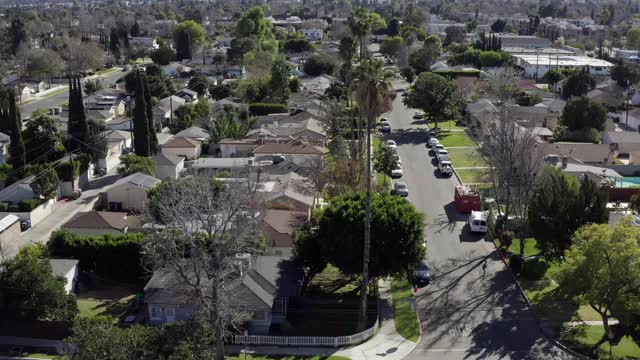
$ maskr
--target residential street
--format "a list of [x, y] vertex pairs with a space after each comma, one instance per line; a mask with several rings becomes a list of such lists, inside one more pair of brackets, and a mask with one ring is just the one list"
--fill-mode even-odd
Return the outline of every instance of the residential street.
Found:
[[[20, 106], [21, 114], [23, 118], [31, 116], [32, 112], [40, 108], [51, 108], [62, 104], [68, 102], [69, 95], [68, 90], [58, 94], [33, 101]], [[120, 78], [126, 75], [128, 73], [126, 72], [119, 71], [115, 73], [104, 77], [100, 77], [105, 88], [107, 88], [116, 82]], [[87, 79], [82, 79], [83, 83]]]
[[[456, 211], [453, 202], [455, 186], [458, 182], [455, 176], [451, 178], [438, 178], [425, 144], [427, 127], [424, 121], [412, 119], [414, 111], [406, 108], [402, 103], [403, 98], [399, 92], [394, 103], [394, 110], [388, 116], [393, 132], [385, 137], [396, 140], [405, 175], [400, 181], [407, 182], [409, 189], [409, 199], [426, 217], [427, 255], [434, 279], [430, 285], [417, 291], [417, 303], [423, 333], [419, 344], [407, 359], [539, 359], [573, 359], [571, 355], [565, 354], [543, 336], [532, 314], [527, 307], [510, 275], [498, 257], [493, 244], [467, 232], [465, 226], [466, 217]], [[395, 82], [396, 87], [405, 87], [406, 83]]]

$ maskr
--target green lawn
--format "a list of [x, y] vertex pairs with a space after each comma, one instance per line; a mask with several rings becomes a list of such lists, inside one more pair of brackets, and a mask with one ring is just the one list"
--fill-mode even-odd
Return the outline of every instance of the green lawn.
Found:
[[147, 58], [149, 57], [145, 58], [137, 58], [133, 61], [130, 63], [135, 64], [139, 65], [142, 64], [152, 63], [152, 62], [151, 58]]
[[[456, 169], [456, 172], [461, 179], [463, 183], [480, 183], [485, 181], [486, 175], [487, 170], [483, 169], [459, 169], [461, 170]], [[455, 168], [455, 163], [454, 166]]]
[[121, 320], [128, 314], [139, 290], [139, 289], [129, 286], [119, 286], [103, 287], [89, 291], [77, 293], [77, 303], [79, 311], [79, 315], [85, 317], [112, 316], [114, 321]]
[[349, 360], [349, 358], [340, 356], [266, 356], [256, 355], [246, 354], [248, 355], [240, 354], [242, 355], [226, 357], [227, 359], [234, 360], [292, 360]]
[[[602, 337], [604, 333], [604, 326], [585, 326], [566, 333], [561, 336], [561, 341], [583, 349], [588, 349], [597, 343]], [[608, 343], [605, 343], [598, 348], [598, 358], [605, 359], [640, 359], [640, 348], [630, 337], [624, 337], [618, 345], [610, 347]], [[609, 357], [610, 350], [612, 357]]]
[[[462, 130], [466, 129], [462, 126], [458, 126], [454, 120], [448, 120], [450, 121], [440, 122], [438, 123], [438, 127], [443, 130]], [[431, 130], [435, 127], [435, 122], [429, 122], [428, 124]]]
[[[525, 244], [524, 248], [525, 256], [526, 257], [534, 256], [540, 254], [540, 250], [537, 247], [537, 241], [533, 238], [525, 238]], [[511, 246], [510, 245], [509, 250], [516, 254], [520, 254], [520, 239], [514, 239]]]
[[314, 297], [334, 296], [345, 297], [355, 297], [359, 291], [359, 283], [357, 278], [352, 277], [345, 275], [337, 268], [329, 263], [324, 271], [314, 277], [307, 289], [306, 295]]
[[413, 300], [415, 300], [412, 287], [406, 279], [400, 280], [393, 279], [391, 283], [392, 289], [392, 296], [394, 312], [394, 317], [396, 329], [400, 335], [414, 342], [417, 342], [420, 335], [419, 323], [416, 312], [412, 307]]
[[443, 131], [438, 137], [443, 146], [448, 147], [477, 147], [476, 143], [464, 132], [451, 132]]
[[106, 68], [104, 69], [99, 70], [95, 73], [98, 75], [102, 75], [104, 76], [112, 74], [119, 72], [123, 71], [122, 70], [121, 68]]
[[[376, 176], [376, 181], [378, 185], [382, 186], [386, 184], [387, 187], [391, 187], [392, 182], [390, 177], [386, 175], [381, 173], [377, 173]], [[379, 136], [374, 136], [373, 139], [373, 149], [374, 153], [378, 151], [383, 145], [382, 138]]]
[[457, 168], [460, 167], [484, 167], [488, 165], [476, 155], [476, 149], [454, 148], [449, 150], [448, 149], [453, 166]]

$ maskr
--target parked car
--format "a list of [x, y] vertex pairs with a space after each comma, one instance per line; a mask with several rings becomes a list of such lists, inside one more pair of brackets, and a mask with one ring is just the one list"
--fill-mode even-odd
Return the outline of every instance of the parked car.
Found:
[[385, 119], [383, 119], [380, 123], [380, 131], [383, 132], [387, 132], [387, 133], [391, 131], [391, 127], [389, 122]]
[[450, 161], [442, 161], [438, 162], [438, 170], [441, 175], [448, 176], [452, 176], [453, 174], [453, 170], [452, 165]]
[[406, 197], [408, 196], [409, 192], [407, 184], [403, 182], [396, 182], [392, 191], [393, 194], [396, 195]]
[[486, 217], [484, 213], [480, 211], [471, 211], [468, 221], [469, 227], [471, 232], [478, 233], [487, 233], [487, 222]]
[[444, 146], [440, 143], [436, 143], [431, 146], [431, 150], [435, 153], [440, 150], [444, 150]]
[[431, 147], [435, 144], [436, 144], [440, 143], [438, 139], [436, 137], [432, 137], [428, 139], [427, 144], [430, 148]]
[[402, 168], [399, 163], [396, 168], [392, 170], [391, 175], [392, 178], [399, 178], [403, 176], [403, 172]]
[[450, 159], [449, 154], [447, 150], [441, 149], [442, 150], [438, 150], [435, 152], [435, 156], [438, 161], [443, 161], [447, 160], [448, 162]]
[[429, 267], [426, 260], [422, 260], [415, 268], [412, 275], [412, 281], [414, 285], [419, 287], [421, 286], [425, 286], [429, 284], [431, 280], [431, 275]]
[[393, 149], [397, 149], [397, 145], [395, 141], [393, 140], [388, 140], [385, 142], [386, 146], [387, 146]]
[[415, 112], [413, 118], [416, 119], [423, 119], [424, 117], [424, 113], [421, 111], [419, 110]]

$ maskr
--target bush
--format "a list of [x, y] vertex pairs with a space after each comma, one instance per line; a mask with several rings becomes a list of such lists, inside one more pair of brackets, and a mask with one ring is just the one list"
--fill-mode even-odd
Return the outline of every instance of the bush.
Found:
[[288, 107], [286, 104], [270, 103], [255, 103], [249, 105], [249, 110], [251, 114], [255, 116], [259, 116], [266, 115], [274, 113], [288, 113]]
[[599, 144], [601, 141], [601, 136], [600, 132], [596, 129], [592, 128], [585, 128], [572, 131], [568, 131], [565, 136], [563, 140], [565, 141], [580, 142]]
[[518, 254], [514, 254], [510, 256], [509, 261], [509, 266], [514, 273], [518, 274], [522, 272], [523, 265], [523, 261], [522, 257]]
[[67, 161], [62, 163], [57, 167], [57, 171], [60, 181], [67, 182], [73, 181], [79, 177], [80, 171], [80, 165], [81, 167], [80, 161], [75, 160], [73, 161]]
[[10, 204], [8, 207], [7, 211], [10, 212], [21, 212], [19, 205], [15, 204]]
[[42, 203], [40, 200], [36, 199], [29, 199], [21, 201], [18, 205], [19, 207], [21, 212], [30, 212]]
[[0, 212], [7, 212], [10, 205], [9, 203], [4, 202], [0, 202]]
[[284, 49], [288, 51], [296, 52], [300, 52], [309, 51], [313, 50], [313, 46], [308, 40], [304, 39], [292, 39], [284, 41]]
[[117, 235], [106, 234], [99, 236], [86, 236], [76, 234], [67, 230], [58, 230], [53, 233], [47, 245], [47, 251], [49, 256], [61, 258], [70, 258], [79, 260], [79, 267], [84, 271], [92, 271], [100, 276], [118, 281], [131, 282], [136, 281], [145, 276], [146, 272], [141, 262], [142, 258], [141, 248], [145, 238], [143, 234], [136, 233]]
[[336, 67], [336, 63], [334, 59], [326, 54], [315, 54], [306, 60], [303, 66], [303, 71], [308, 75], [313, 77], [322, 75], [323, 74], [327, 74], [332, 75]]

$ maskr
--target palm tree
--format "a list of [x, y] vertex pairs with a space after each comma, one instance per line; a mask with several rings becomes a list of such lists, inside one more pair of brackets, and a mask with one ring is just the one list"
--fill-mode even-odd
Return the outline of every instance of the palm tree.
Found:
[[372, 27], [371, 18], [369, 12], [366, 8], [359, 8], [354, 11], [348, 19], [348, 24], [352, 34], [357, 38], [360, 46], [360, 57], [364, 58], [366, 54], [366, 38]]
[[363, 59], [359, 65], [354, 69], [354, 78], [356, 81], [356, 98], [360, 112], [364, 114], [366, 118], [367, 132], [366, 148], [367, 150], [367, 170], [366, 185], [367, 185], [364, 250], [363, 261], [363, 273], [360, 308], [358, 320], [358, 327], [360, 331], [364, 330], [366, 326], [367, 294], [369, 278], [368, 270], [370, 246], [371, 210], [371, 128], [375, 125], [377, 117], [386, 112], [390, 111], [392, 107], [392, 103], [390, 93], [390, 78], [393, 76], [390, 72], [384, 69], [382, 61], [374, 59]]

